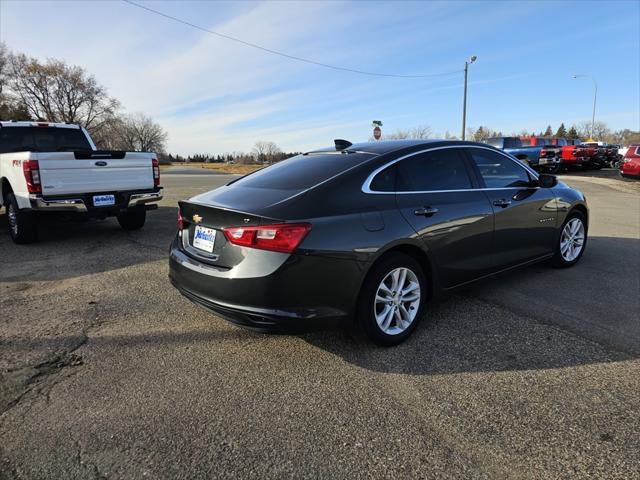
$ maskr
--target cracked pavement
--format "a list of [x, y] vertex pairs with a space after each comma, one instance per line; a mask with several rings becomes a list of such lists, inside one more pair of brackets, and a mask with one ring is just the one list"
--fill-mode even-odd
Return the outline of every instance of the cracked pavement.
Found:
[[6, 215], [0, 214], [0, 479], [273, 478], [638, 478], [640, 444], [640, 183], [615, 184], [616, 178], [596, 179], [568, 176], [563, 179], [586, 192], [591, 210], [590, 240], [584, 258], [576, 268], [562, 271], [534, 266], [461, 291], [432, 307], [409, 341], [394, 349], [379, 349], [334, 330], [292, 336], [264, 335], [239, 329], [189, 303], [168, 284], [167, 249], [175, 229], [176, 202], [229, 181], [224, 175], [162, 174], [167, 196], [141, 232], [124, 233], [113, 219], [86, 223], [48, 221], [39, 244], [13, 246], [6, 231]]

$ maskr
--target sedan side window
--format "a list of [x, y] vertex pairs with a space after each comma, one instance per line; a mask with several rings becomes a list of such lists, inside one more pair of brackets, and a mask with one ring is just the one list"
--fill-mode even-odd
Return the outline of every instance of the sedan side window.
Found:
[[497, 188], [526, 187], [530, 185], [530, 178], [527, 172], [514, 161], [504, 155], [488, 150], [476, 148], [470, 148], [469, 152], [481, 175], [485, 183], [487, 188]]
[[461, 149], [457, 148], [450, 148], [437, 150], [415, 155], [399, 162], [397, 172], [397, 191], [431, 191], [472, 189], [472, 186]]

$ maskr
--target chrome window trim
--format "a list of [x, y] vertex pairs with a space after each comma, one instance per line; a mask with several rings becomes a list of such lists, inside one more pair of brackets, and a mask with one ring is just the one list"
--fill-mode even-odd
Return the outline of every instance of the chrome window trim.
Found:
[[460, 148], [475, 148], [487, 150], [504, 156], [530, 174], [534, 179], [538, 180], [538, 175], [535, 171], [512, 156], [500, 150], [493, 148], [475, 145], [448, 145], [450, 146], [433, 147], [408, 154], [391, 161], [373, 171], [366, 179], [361, 188], [362, 192], [368, 194], [410, 194], [433, 193], [447, 193], [477, 191], [490, 191], [514, 189], [521, 189], [522, 187], [483, 188], [456, 189], [452, 190], [438, 190], [416, 191], [391, 191], [387, 192], [371, 190], [371, 183], [377, 174], [394, 164], [411, 157], [428, 152], [445, 149]]

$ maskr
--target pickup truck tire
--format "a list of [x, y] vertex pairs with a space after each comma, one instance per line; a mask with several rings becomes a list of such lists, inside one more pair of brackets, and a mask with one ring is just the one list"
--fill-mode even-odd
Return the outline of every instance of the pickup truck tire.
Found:
[[562, 170], [561, 163], [560, 165], [559, 163], [549, 167], [546, 167], [546, 173], [552, 174], [556, 174], [560, 172]]
[[117, 219], [120, 225], [124, 230], [129, 231], [141, 229], [144, 225], [146, 220], [146, 209], [131, 209], [133, 210], [128, 210], [118, 215]]
[[[586, 247], [588, 230], [585, 216], [581, 211], [573, 210], [567, 217], [560, 231], [561, 232], [556, 242], [556, 246], [555, 253], [550, 262], [553, 267], [560, 268], [567, 268], [576, 264], [582, 256]], [[574, 237], [575, 239], [574, 245], [570, 249], [564, 248], [567, 243], [571, 244]], [[575, 231], [572, 235], [565, 235], [565, 231], [569, 234], [573, 226]]]
[[19, 244], [27, 244], [32, 243], [37, 240], [38, 226], [36, 215], [32, 212], [24, 210], [20, 210], [16, 200], [14, 194], [10, 193], [7, 197], [7, 212], [9, 232], [14, 243]]

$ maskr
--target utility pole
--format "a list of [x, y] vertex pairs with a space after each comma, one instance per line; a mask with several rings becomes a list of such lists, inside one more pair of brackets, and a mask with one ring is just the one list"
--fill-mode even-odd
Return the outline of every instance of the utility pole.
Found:
[[597, 83], [594, 77], [584, 74], [575, 74], [571, 77], [574, 79], [581, 78], [589, 78], [593, 81], [594, 87], [594, 91], [593, 106], [592, 115], [591, 136], [591, 140], [594, 140], [595, 120], [596, 103], [597, 97]]
[[467, 61], [465, 61], [464, 74], [464, 83], [463, 106], [462, 129], [461, 138], [464, 142], [466, 133], [466, 117], [467, 95], [467, 89], [468, 69], [468, 65], [476, 61], [477, 57], [474, 55]]

